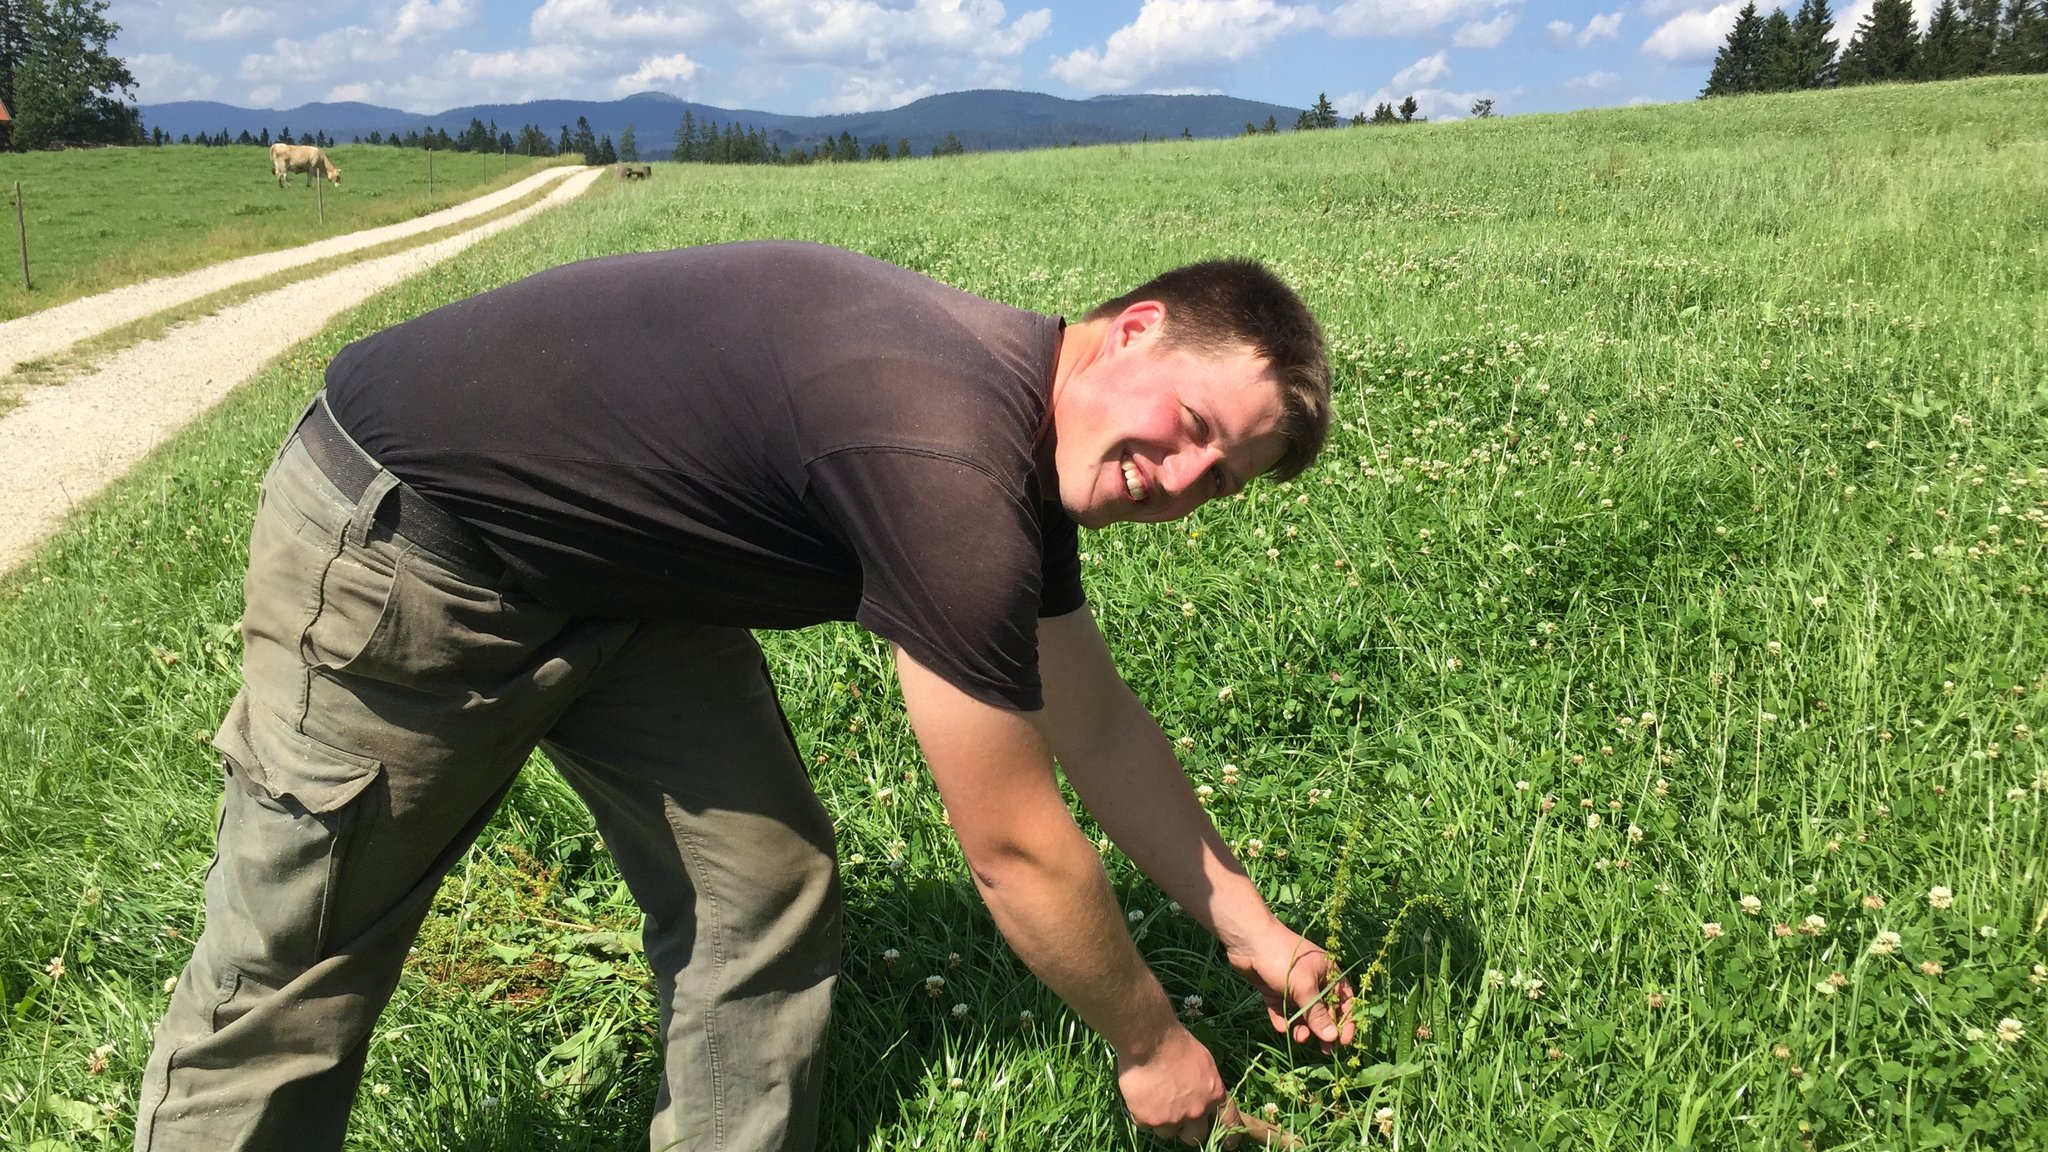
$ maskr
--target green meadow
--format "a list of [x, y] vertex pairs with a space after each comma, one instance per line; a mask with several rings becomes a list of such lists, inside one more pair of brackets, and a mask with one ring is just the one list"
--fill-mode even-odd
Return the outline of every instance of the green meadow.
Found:
[[[0, 1142], [11, 1148], [124, 1148], [150, 1032], [198, 929], [220, 774], [207, 740], [237, 685], [240, 572], [257, 484], [277, 441], [339, 347], [394, 321], [555, 264], [609, 253], [757, 237], [814, 238], [866, 251], [996, 299], [1071, 316], [1166, 266], [1219, 253], [1264, 258], [1302, 290], [1331, 339], [1337, 423], [1322, 463], [1289, 485], [1263, 484], [1181, 522], [1083, 535], [1089, 594], [1125, 676], [1158, 715], [1216, 821], [1285, 919], [1336, 948], [1361, 990], [1359, 1044], [1332, 1057], [1279, 1041], [1209, 939], [1105, 843], [1104, 857], [1141, 947], [1248, 1107], [1324, 1149], [2017, 1149], [2048, 1143], [2048, 81], [2019, 77], [1391, 128], [794, 169], [657, 166], [655, 179], [544, 215], [366, 304], [274, 366], [89, 507], [0, 588]], [[1142, 1149], [1118, 1107], [1110, 1054], [1010, 955], [978, 901], [902, 718], [884, 646], [849, 625], [765, 637], [789, 714], [838, 829], [850, 917], [827, 1070], [825, 1149]], [[643, 1148], [659, 1053], [635, 910], [575, 798], [540, 759], [446, 888], [372, 1045], [350, 1147], [377, 1151]], [[278, 191], [252, 169], [251, 202]]]
[[[232, 258], [287, 247], [422, 216], [511, 183], [558, 161], [478, 154], [435, 152], [430, 192], [427, 154], [420, 150], [343, 144], [327, 151], [341, 171], [341, 187], [308, 188], [302, 173], [277, 186], [267, 148], [175, 146], [0, 154], [0, 198], [5, 200], [5, 260], [0, 262], [0, 320], [7, 320], [70, 300], [157, 276], [183, 272]], [[33, 291], [23, 288], [13, 201], [15, 182], [20, 182]]]

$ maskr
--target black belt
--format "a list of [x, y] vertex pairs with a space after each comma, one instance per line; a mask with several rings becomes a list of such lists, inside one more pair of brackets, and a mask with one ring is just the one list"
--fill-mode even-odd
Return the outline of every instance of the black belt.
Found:
[[[470, 527], [401, 482], [386, 494], [376, 516], [393, 531], [445, 557], [473, 568], [496, 572], [502, 570], [502, 564]], [[341, 428], [329, 409], [323, 393], [312, 402], [295, 433], [321, 471], [349, 501], [359, 501], [383, 468]]]

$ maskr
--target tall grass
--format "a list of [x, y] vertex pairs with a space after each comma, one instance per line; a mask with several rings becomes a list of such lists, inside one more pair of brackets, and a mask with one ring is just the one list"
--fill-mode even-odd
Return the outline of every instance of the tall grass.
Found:
[[[254, 484], [284, 424], [341, 344], [429, 307], [563, 261], [611, 252], [774, 235], [840, 242], [1021, 306], [1073, 314], [1168, 264], [1225, 252], [1266, 258], [1303, 289], [1332, 337], [1340, 424], [1315, 470], [1169, 524], [1085, 536], [1087, 586], [1126, 676], [1157, 712], [1219, 824], [1285, 918], [1336, 944], [1368, 989], [1361, 1044], [1334, 1059], [1283, 1045], [1199, 929], [1105, 846], [1138, 941], [1249, 1105], [1326, 1148], [2019, 1148], [2048, 1142], [2048, 819], [2040, 742], [2048, 701], [2048, 418], [2048, 85], [2003, 79], [1442, 125], [796, 170], [663, 169], [649, 185], [552, 214], [370, 303], [250, 385], [73, 523], [0, 597], [0, 1136], [118, 1147], [152, 1024], [195, 932], [218, 774], [204, 741], [235, 686], [239, 567]], [[1142, 1147], [1117, 1112], [1108, 1053], [1012, 959], [979, 906], [902, 719], [881, 645], [850, 627], [767, 637], [791, 717], [839, 828], [850, 909], [846, 964], [829, 1048], [827, 1148]], [[368, 1149], [631, 1149], [655, 1087], [654, 1008], [630, 938], [638, 919], [572, 796], [538, 763], [445, 892], [374, 1044], [354, 1142]]]
[[[327, 150], [342, 172], [342, 187], [307, 188], [303, 173], [277, 187], [267, 148], [175, 146], [0, 154], [0, 195], [6, 205], [6, 259], [0, 263], [0, 321], [101, 291], [238, 257], [415, 218], [512, 183], [548, 165], [570, 161], [436, 152], [429, 186], [428, 155], [414, 148], [343, 145]], [[21, 183], [33, 292], [24, 287], [15, 240], [13, 188]]]

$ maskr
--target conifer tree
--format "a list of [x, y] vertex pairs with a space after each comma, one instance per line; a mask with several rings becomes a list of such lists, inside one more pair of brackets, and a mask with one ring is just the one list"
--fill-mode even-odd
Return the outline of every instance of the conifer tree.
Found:
[[1269, 115], [1266, 120], [1264, 125], [1261, 129], [1262, 134], [1276, 134], [1278, 131], [1277, 123], [1274, 117]]
[[1992, 70], [2005, 73], [2048, 73], [2048, 6], [2041, 0], [2008, 0], [2004, 25], [1990, 61]]
[[629, 123], [622, 132], [618, 145], [618, 157], [623, 162], [637, 162], [639, 157], [633, 125]]
[[1959, 44], [1959, 66], [1964, 76], [1978, 75], [1991, 70], [1996, 47], [2000, 39], [2002, 0], [1966, 0], [1962, 5], [1963, 20]]
[[612, 165], [619, 162], [619, 157], [612, 140], [609, 134], [604, 134], [601, 139], [595, 151], [594, 162], [601, 165]]
[[1404, 98], [1398, 109], [1400, 123], [1414, 123], [1418, 118], [1419, 103], [1412, 94]]
[[1475, 118], [1493, 118], [1495, 102], [1493, 98], [1481, 98], [1474, 101], [1470, 108], [1470, 114]]
[[1370, 122], [1375, 125], [1395, 124], [1398, 119], [1391, 104], [1386, 102], [1380, 102], [1375, 108]]
[[1838, 78], [1843, 85], [1909, 80], [1919, 39], [1910, 0], [1876, 0], [1873, 9], [1858, 27], [1838, 66]]
[[1319, 93], [1317, 101], [1307, 112], [1309, 122], [1308, 127], [1316, 129], [1330, 129], [1338, 126], [1339, 121], [1337, 112], [1325, 93]]
[[1755, 1], [1751, 0], [1738, 13], [1737, 19], [1726, 40], [1718, 52], [1702, 97], [1736, 95], [1759, 91], [1763, 68], [1762, 51], [1762, 20], [1757, 16]]
[[1956, 0], [1941, 0], [1931, 15], [1927, 30], [1917, 47], [1911, 71], [1911, 79], [1925, 81], [1952, 79], [1971, 74], [1964, 43], [1967, 30], [1963, 14], [1958, 9]]
[[899, 138], [895, 151], [895, 157], [899, 159], [910, 158], [912, 154], [911, 146], [907, 138]]
[[583, 155], [585, 164], [594, 166], [599, 163], [598, 156], [598, 144], [591, 126], [586, 117], [578, 116], [576, 123], [576, 129], [573, 143], [575, 150]]
[[567, 155], [571, 153], [574, 147], [572, 139], [567, 125], [562, 125], [555, 151], [557, 155]]
[[1792, 68], [1795, 81], [1794, 87], [1804, 89], [1833, 87], [1835, 83], [1835, 58], [1838, 45], [1829, 35], [1834, 23], [1826, 0], [1804, 0], [1792, 22]]
[[1782, 8], [1772, 10], [1769, 17], [1765, 19], [1759, 41], [1759, 57], [1760, 63], [1759, 90], [1766, 92], [1789, 91], [1797, 88], [1796, 66], [1793, 54], [1793, 33], [1791, 21]]

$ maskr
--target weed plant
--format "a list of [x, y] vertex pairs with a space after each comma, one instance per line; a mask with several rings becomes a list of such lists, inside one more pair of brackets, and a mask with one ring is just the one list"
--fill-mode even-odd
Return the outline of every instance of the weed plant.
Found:
[[[1017, 305], [1072, 314], [1170, 264], [1228, 252], [1267, 259], [1302, 289], [1332, 337], [1338, 424], [1322, 464], [1169, 525], [1121, 527], [1084, 538], [1086, 582], [1122, 670], [1173, 737], [1207, 807], [1284, 918], [1337, 946], [1362, 990], [1360, 1044], [1331, 1058], [1278, 1041], [1208, 938], [1104, 843], [1135, 937], [1250, 1109], [1261, 1108], [1319, 1149], [2020, 1148], [2048, 1144], [2048, 775], [2036, 733], [2048, 726], [2048, 260], [2048, 83], [2024, 77], [1450, 124], [790, 170], [665, 168], [648, 184], [547, 215], [367, 304], [261, 376], [70, 523], [0, 597], [0, 1137], [11, 1146], [121, 1148], [150, 1031], [196, 932], [219, 774], [206, 740], [236, 686], [239, 574], [255, 487], [276, 440], [342, 344], [426, 309], [561, 262], [613, 252], [767, 236], [835, 241]], [[827, 1074], [826, 1149], [1144, 1147], [1117, 1109], [1110, 1054], [1011, 957], [977, 900], [902, 718], [882, 645], [849, 626], [766, 637], [794, 726], [840, 834], [850, 918]], [[538, 760], [444, 892], [373, 1043], [351, 1145], [365, 1150], [639, 1148], [659, 1058], [635, 912], [574, 797]]]
[[[0, 320], [10, 319], [97, 292], [242, 256], [411, 219], [515, 182], [560, 160], [435, 152], [431, 193], [424, 150], [346, 144], [326, 150], [342, 171], [342, 187], [308, 188], [304, 174], [289, 176], [283, 189], [277, 186], [266, 147], [173, 145], [169, 146], [0, 154], [0, 201], [4, 201], [6, 244], [0, 266]], [[15, 233], [13, 188], [21, 182], [33, 292], [23, 287]]]

